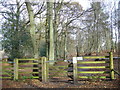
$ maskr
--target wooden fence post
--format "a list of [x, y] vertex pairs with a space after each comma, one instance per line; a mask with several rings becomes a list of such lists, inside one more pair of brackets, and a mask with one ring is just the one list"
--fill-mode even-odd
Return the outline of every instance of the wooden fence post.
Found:
[[78, 79], [77, 70], [77, 58], [75, 57], [73, 57], [73, 74], [74, 84], [77, 84], [78, 83]]
[[42, 82], [44, 82], [44, 75], [45, 77], [44, 72], [44, 61], [43, 57], [41, 57], [42, 67]]
[[39, 75], [38, 73], [39, 79], [43, 76], [41, 76], [42, 72], [41, 70], [42, 68], [41, 69], [42, 62], [42, 58], [39, 58], [38, 61], [38, 69]]
[[111, 79], [114, 79], [114, 71], [113, 68], [114, 70], [113, 58], [113, 53], [111, 51], [109, 55], [110, 57], [110, 75]]
[[45, 72], [46, 74], [46, 82], [50, 81], [48, 80], [49, 76], [49, 63], [47, 62], [48, 60], [49, 59], [45, 57], [46, 70]]
[[48, 67], [47, 58], [46, 57], [42, 57], [42, 82], [46, 83], [47, 81], [48, 83]]
[[18, 59], [14, 59], [14, 80], [18, 80]]

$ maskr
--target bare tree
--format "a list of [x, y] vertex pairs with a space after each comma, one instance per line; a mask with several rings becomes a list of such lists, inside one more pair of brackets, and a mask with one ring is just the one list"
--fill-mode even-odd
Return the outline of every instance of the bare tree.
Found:
[[30, 29], [30, 33], [31, 37], [34, 50], [34, 58], [38, 58], [39, 56], [39, 47], [40, 41], [39, 43], [40, 39], [38, 38], [40, 38], [38, 33], [35, 32], [37, 32], [36, 29], [35, 24], [35, 20], [34, 15], [35, 17], [33, 10], [31, 6], [31, 3], [27, 0], [25, 3], [26, 5], [29, 17], [30, 24], [30, 28], [28, 29]]

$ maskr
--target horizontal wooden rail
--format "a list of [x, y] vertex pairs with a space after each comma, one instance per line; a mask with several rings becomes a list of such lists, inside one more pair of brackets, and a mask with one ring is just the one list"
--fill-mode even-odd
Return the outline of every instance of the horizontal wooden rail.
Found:
[[37, 65], [39, 63], [19, 63], [19, 65]]
[[7, 75], [12, 76], [12, 73], [11, 73], [4, 72], [0, 74], [4, 75]]
[[92, 77], [95, 78], [102, 78], [100, 79], [111, 78], [109, 76], [78, 76], [78, 78], [82, 78], [89, 79], [91, 78], [92, 80]]
[[7, 64], [9, 63], [7, 62], [0, 62], [0, 64], [8, 63]]
[[60, 73], [59, 72], [69, 72], [64, 70], [64, 71], [62, 69], [62, 71], [50, 70], [50, 72], [58, 73], [56, 72]]
[[2, 70], [2, 72], [5, 72], [9, 71], [9, 72], [14, 70], [12, 69], [8, 69], [10, 70]]
[[105, 58], [109, 58], [109, 56], [83, 56], [84, 59], [92, 59]]
[[28, 78], [38, 79], [40, 77], [36, 76], [24, 76], [20, 78], [30, 79]]
[[19, 71], [19, 74], [36, 74], [40, 73], [40, 71], [38, 72], [31, 72]]
[[40, 60], [38, 59], [17, 59], [20, 60]]
[[83, 69], [91, 69], [104, 68], [109, 68], [109, 66], [78, 66], [78, 68]]
[[105, 73], [109, 73], [105, 71], [78, 71], [78, 73], [82, 73], [93, 74], [101, 73], [101, 74]]
[[67, 62], [63, 60], [49, 60], [51, 61], [46, 61], [46, 63], [55, 62], [59, 63], [62, 62]]
[[69, 66], [54, 66], [57, 67], [62, 67], [67, 68]]
[[40, 77], [35, 76], [31, 78], [33, 78], [36, 79]]
[[0, 77], [1, 80], [2, 78], [5, 79], [12, 79], [12, 77]]
[[63, 70], [65, 71], [60, 71], [63, 72], [69, 72], [67, 71]]
[[2, 70], [3, 71], [7, 71], [14, 70], [14, 68], [13, 67], [7, 68], [3, 67]]
[[32, 74], [39, 74], [40, 72], [41, 71], [37, 72], [32, 72]]
[[14, 68], [11, 66], [5, 66], [1, 67], [5, 69], [6, 68]]
[[106, 61], [81, 61], [79, 62], [78, 60], [78, 64], [94, 64], [105, 63], [109, 63]]
[[39, 69], [39, 67], [19, 67], [19, 71], [21, 69]]

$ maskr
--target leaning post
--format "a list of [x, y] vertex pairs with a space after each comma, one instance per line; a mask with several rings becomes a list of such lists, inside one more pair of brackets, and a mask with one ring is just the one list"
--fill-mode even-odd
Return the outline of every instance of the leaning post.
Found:
[[18, 59], [14, 59], [14, 80], [18, 80]]
[[114, 78], [114, 72], [113, 68], [114, 70], [113, 58], [113, 53], [111, 51], [109, 55], [110, 55], [110, 76], [113, 81]]
[[77, 70], [77, 57], [73, 57], [73, 77], [74, 81], [73, 79], [75, 85], [76, 84], [78, 83], [78, 79]]

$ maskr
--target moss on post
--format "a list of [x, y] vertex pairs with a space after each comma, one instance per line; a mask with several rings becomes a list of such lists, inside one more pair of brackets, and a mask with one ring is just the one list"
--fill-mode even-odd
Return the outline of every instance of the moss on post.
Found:
[[14, 59], [14, 80], [18, 80], [18, 59]]
[[111, 72], [110, 73], [111, 79], [114, 79], [114, 73], [113, 68], [114, 70], [113, 58], [113, 53], [111, 51], [109, 55], [110, 55], [110, 68]]
[[45, 57], [42, 57], [42, 82], [46, 83], [47, 81], [48, 83], [48, 65], [47, 60], [49, 60]]

